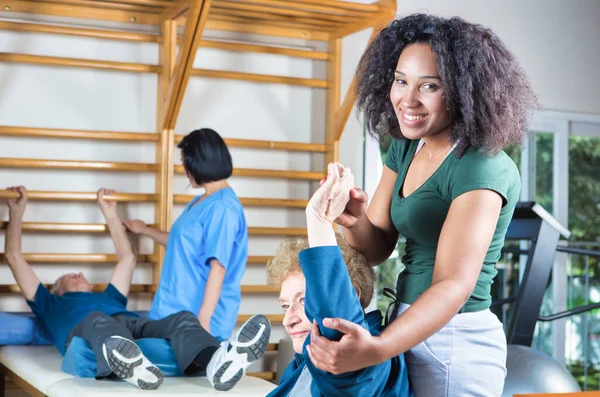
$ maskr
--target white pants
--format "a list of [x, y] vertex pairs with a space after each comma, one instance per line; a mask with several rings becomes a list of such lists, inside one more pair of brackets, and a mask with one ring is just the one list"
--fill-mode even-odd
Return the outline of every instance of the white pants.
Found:
[[[506, 375], [506, 364], [507, 344], [502, 325], [495, 315], [488, 309], [480, 312], [456, 314], [446, 326], [426, 340], [405, 353], [409, 377], [415, 392], [415, 397], [501, 397]], [[399, 316], [410, 306], [402, 303], [399, 310]]]

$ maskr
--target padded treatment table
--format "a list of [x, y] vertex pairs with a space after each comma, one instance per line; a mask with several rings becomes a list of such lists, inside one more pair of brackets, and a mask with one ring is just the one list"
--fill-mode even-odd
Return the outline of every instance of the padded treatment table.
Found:
[[[1, 346], [0, 351], [0, 369], [19, 386], [34, 397], [41, 396], [56, 397], [71, 396], [84, 397], [134, 395], [149, 396], [187, 396], [210, 395], [229, 396], [265, 396], [277, 386], [265, 380], [248, 376], [243, 377], [233, 389], [225, 393], [214, 390], [206, 377], [166, 377], [157, 391], [144, 391], [124, 381], [98, 380], [87, 378], [77, 378], [61, 371], [63, 357], [55, 346]], [[1, 389], [0, 396], [4, 396], [4, 390]]]

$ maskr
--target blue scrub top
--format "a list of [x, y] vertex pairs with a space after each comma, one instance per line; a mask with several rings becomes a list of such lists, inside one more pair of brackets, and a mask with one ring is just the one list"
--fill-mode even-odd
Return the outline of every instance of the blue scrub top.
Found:
[[210, 260], [217, 259], [226, 270], [220, 298], [213, 314], [210, 325], [210, 333], [219, 339], [224, 340], [229, 338], [237, 321], [241, 298], [240, 282], [246, 267], [248, 251], [248, 230], [242, 206], [239, 200], [231, 188], [224, 188], [206, 197], [196, 205], [192, 206], [200, 197], [194, 198], [185, 208], [170, 230], [159, 286], [150, 310], [149, 317], [153, 319], [160, 319], [177, 312], [186, 310], [198, 315], [203, 301], [206, 284], [210, 269]]

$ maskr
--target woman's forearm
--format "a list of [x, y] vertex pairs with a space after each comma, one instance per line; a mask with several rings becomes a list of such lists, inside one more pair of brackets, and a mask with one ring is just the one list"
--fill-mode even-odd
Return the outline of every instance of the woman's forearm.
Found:
[[163, 246], [166, 246], [168, 241], [169, 234], [170, 233], [161, 231], [150, 227], [146, 227], [142, 233], [142, 234], [153, 239], [154, 241]]
[[204, 329], [210, 332], [210, 322], [220, 298], [221, 292], [226, 270], [220, 263], [218, 260], [214, 259], [210, 261], [210, 269], [207, 281], [202, 304], [198, 316], [200, 323]]
[[429, 288], [400, 316], [391, 323], [381, 334], [378, 352], [383, 358], [388, 359], [405, 352], [427, 339], [446, 325], [458, 312], [468, 298], [469, 294], [466, 287], [455, 280], [442, 280]]
[[398, 237], [397, 233], [391, 235], [387, 235], [384, 231], [376, 227], [369, 219], [366, 213], [356, 220], [358, 221], [352, 227], [343, 229], [344, 238], [350, 246], [364, 255], [370, 264], [374, 265], [378, 265], [388, 259], [395, 248]]

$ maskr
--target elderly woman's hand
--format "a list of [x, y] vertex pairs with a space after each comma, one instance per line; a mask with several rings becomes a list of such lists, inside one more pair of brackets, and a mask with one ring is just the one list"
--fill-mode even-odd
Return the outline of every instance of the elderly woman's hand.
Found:
[[354, 187], [354, 177], [349, 168], [337, 163], [330, 163], [328, 166], [328, 177], [318, 190], [314, 194], [310, 200], [306, 209], [307, 217], [313, 217], [324, 223], [331, 223], [343, 213], [350, 199], [350, 192]]

